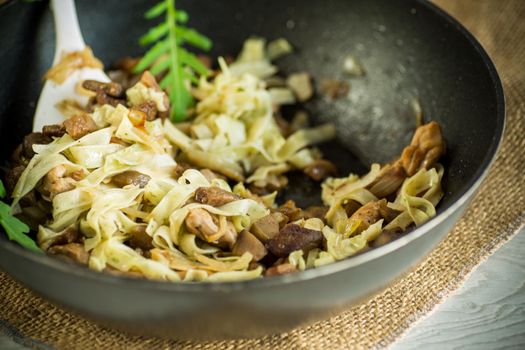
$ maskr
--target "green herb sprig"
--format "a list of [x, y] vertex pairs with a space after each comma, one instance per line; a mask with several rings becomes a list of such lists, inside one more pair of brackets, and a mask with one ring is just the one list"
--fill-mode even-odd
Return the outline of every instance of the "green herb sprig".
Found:
[[193, 99], [189, 90], [191, 83], [197, 84], [201, 75], [206, 76], [210, 73], [207, 68], [198, 58], [182, 46], [187, 44], [206, 51], [211, 48], [212, 44], [211, 40], [193, 29], [184, 27], [188, 20], [188, 13], [175, 9], [175, 0], [162, 0], [144, 14], [147, 19], [153, 19], [164, 14], [165, 20], [151, 29], [138, 40], [141, 45], [153, 45], [133, 70], [139, 74], [148, 68], [152, 74], [166, 73], [164, 77], [159, 84], [161, 88], [167, 90], [171, 104], [171, 120], [180, 121], [186, 118], [188, 109], [193, 103]]
[[[1, 201], [0, 202], [0, 224], [4, 229], [9, 239], [16, 242], [22, 246], [30, 250], [41, 253], [42, 251], [37, 245], [34, 240], [29, 237], [26, 233], [29, 233], [30, 229], [27, 225], [11, 214], [11, 207], [7, 204]], [[4, 199], [6, 192], [3, 184], [0, 180], [0, 198]]]

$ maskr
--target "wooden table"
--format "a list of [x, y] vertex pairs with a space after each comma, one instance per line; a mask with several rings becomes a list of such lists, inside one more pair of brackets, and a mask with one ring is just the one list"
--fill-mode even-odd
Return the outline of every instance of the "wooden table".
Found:
[[[391, 346], [390, 350], [447, 349], [475, 350], [490, 349], [525, 349], [525, 228], [486, 261], [471, 275], [463, 286], [451, 296], [428, 317], [417, 324], [395, 344]], [[6, 330], [0, 334], [0, 350], [20, 350], [29, 348], [18, 344], [5, 334]]]

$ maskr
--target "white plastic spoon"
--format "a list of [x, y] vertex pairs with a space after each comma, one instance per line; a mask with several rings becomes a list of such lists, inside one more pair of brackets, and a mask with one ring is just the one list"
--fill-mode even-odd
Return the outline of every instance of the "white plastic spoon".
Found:
[[[58, 103], [66, 99], [78, 101], [82, 106], [87, 103], [88, 97], [77, 94], [76, 89], [77, 84], [81, 81], [89, 79], [105, 82], [109, 82], [110, 80], [103, 70], [94, 68], [82, 68], [73, 72], [61, 85], [49, 80], [46, 82], [39, 98], [33, 123], [33, 131], [40, 131], [44, 125], [57, 124], [64, 121], [64, 117], [56, 107]], [[56, 35], [56, 44], [53, 65], [58, 63], [63, 54], [83, 50], [86, 46], [79, 27], [74, 0], [51, 0], [51, 7], [53, 11]]]

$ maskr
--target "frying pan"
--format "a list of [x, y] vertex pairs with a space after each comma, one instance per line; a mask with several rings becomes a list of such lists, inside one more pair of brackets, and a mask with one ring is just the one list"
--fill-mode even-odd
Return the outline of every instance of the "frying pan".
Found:
[[[326, 78], [344, 78], [341, 65], [349, 53], [361, 61], [366, 71], [366, 77], [351, 80], [349, 97], [332, 102], [316, 99], [307, 106], [316, 123], [330, 121], [337, 125], [338, 140], [322, 147], [326, 156], [338, 164], [343, 173], [350, 171], [363, 173], [373, 161], [384, 162], [393, 158], [409, 141], [416, 124], [410, 102], [419, 99], [427, 121], [434, 120], [442, 124], [449, 151], [442, 161], [446, 169], [443, 184], [446, 191], [435, 218], [391, 243], [341, 262], [295, 274], [244, 282], [210, 284], [167, 283], [121, 278], [98, 273], [26, 251], [0, 235], [0, 267], [42, 296], [70, 310], [106, 325], [134, 333], [184, 339], [214, 339], [252, 337], [281, 332], [328, 317], [379, 291], [414, 266], [437, 245], [460, 217], [482, 181], [498, 147], [504, 126], [504, 96], [497, 73], [488, 56], [474, 38], [458, 23], [431, 3], [413, 0], [322, 0], [272, 0], [180, 0], [177, 4], [191, 14], [190, 24], [214, 39], [213, 55], [238, 53], [244, 39], [252, 35], [273, 39], [284, 36], [297, 48], [296, 53], [277, 62], [283, 72], [309, 71], [317, 81]], [[3, 141], [0, 155], [4, 161], [26, 133], [30, 132], [35, 103], [42, 85], [42, 76], [51, 63], [54, 45], [52, 18], [46, 2], [13, 2], [0, 9], [0, 29], [3, 34], [0, 49], [0, 137]], [[152, 23], [141, 18], [150, 1], [93, 1], [77, 1], [80, 23], [87, 42], [107, 65], [126, 55], [139, 55], [142, 51], [136, 40]], [[306, 203], [317, 194], [299, 179], [286, 194]]]

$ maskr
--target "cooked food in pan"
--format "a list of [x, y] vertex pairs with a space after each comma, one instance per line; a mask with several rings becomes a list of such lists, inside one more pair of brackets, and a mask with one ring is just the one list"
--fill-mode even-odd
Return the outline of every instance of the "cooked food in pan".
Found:
[[[399, 237], [409, 228], [424, 223], [436, 214], [436, 206], [442, 197], [441, 180], [444, 169], [438, 162], [446, 147], [439, 124], [432, 122], [417, 127], [411, 141], [397, 158], [386, 164], [373, 164], [367, 174], [338, 174], [335, 165], [323, 157], [316, 145], [336, 137], [335, 127], [330, 124], [310, 126], [307, 113], [301, 110], [288, 120], [281, 116], [282, 106], [302, 103], [314, 97], [316, 91], [328, 99], [338, 98], [349, 89], [344, 81], [324, 81], [316, 85], [306, 71], [283, 77], [271, 61], [291, 51], [291, 45], [283, 38], [266, 45], [262, 39], [248, 39], [237, 60], [218, 59], [219, 65], [215, 70], [206, 56], [193, 63], [195, 71], [212, 72], [192, 77], [184, 87], [195, 102], [180, 107], [169, 82], [171, 73], [159, 68], [159, 58], [152, 62], [124, 59], [110, 75], [112, 82], [84, 81], [78, 92], [91, 96], [86, 107], [65, 100], [60, 107], [66, 118], [62, 124], [45, 126], [42, 131], [28, 134], [14, 153], [5, 186], [13, 199], [13, 212], [35, 232], [39, 249], [53, 256], [113, 274], [168, 281], [233, 281], [285, 274], [317, 267], [350, 257]], [[318, 206], [300, 208], [293, 200], [277, 201], [278, 193], [288, 186], [290, 172], [302, 172], [323, 188]], [[63, 61], [47, 74], [67, 79], [60, 67], [70, 67]], [[364, 74], [358, 62], [348, 59], [345, 66]], [[177, 113], [184, 110], [184, 121]]]

